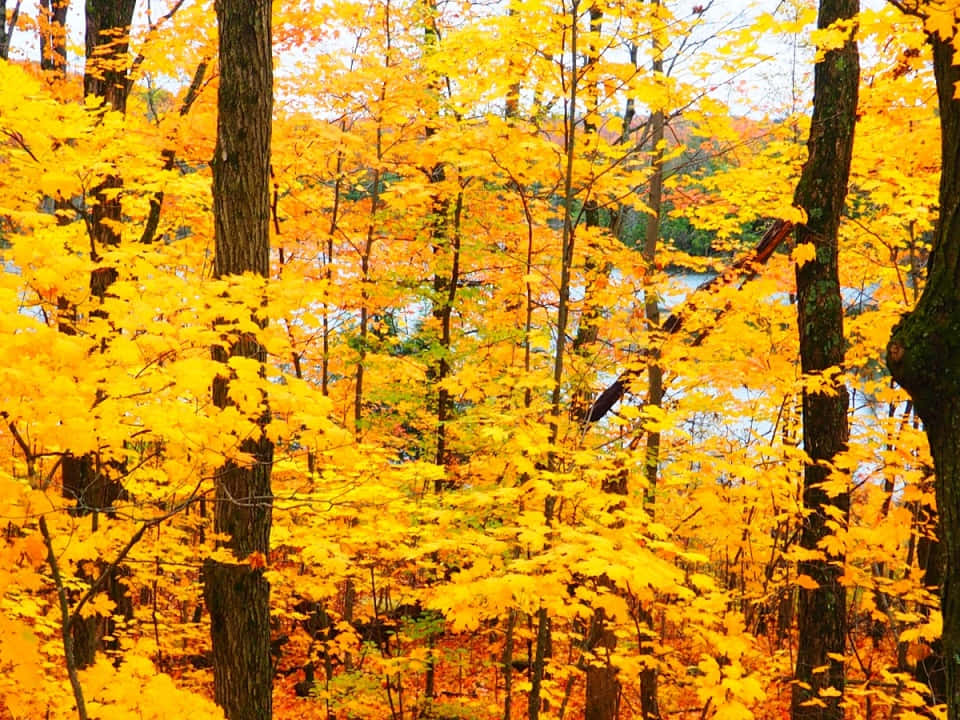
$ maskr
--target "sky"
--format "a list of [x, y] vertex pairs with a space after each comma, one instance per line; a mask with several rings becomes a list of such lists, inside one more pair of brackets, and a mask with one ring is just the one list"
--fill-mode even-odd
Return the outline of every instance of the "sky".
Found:
[[[768, 36], [757, 48], [763, 59], [751, 68], [732, 74], [722, 67], [717, 67], [711, 94], [730, 107], [734, 114], [752, 116], [783, 113], [786, 106], [797, 112], [808, 106], [812, 89], [810, 73], [813, 50], [794, 36]], [[703, 35], [699, 40], [711, 48], [709, 37], [724, 29], [749, 26], [756, 18], [765, 13], [789, 14], [798, 6], [814, 7], [814, 0], [676, 0], [663, 0], [677, 16], [689, 16], [698, 8], [706, 8], [700, 28]], [[68, 14], [69, 47], [68, 67], [71, 72], [81, 73], [83, 69], [83, 2], [72, 0]], [[39, 55], [39, 45], [36, 33], [20, 30], [15, 32], [11, 49], [11, 60], [36, 60]], [[174, 0], [138, 0], [135, 25], [144, 28], [150, 18], [156, 19], [168, 11]], [[23, 0], [20, 11], [26, 16], [36, 16], [39, 3], [34, 0]], [[861, 0], [861, 7], [877, 9], [885, 5], [885, 0]], [[8, 10], [13, 3], [8, 1]]]

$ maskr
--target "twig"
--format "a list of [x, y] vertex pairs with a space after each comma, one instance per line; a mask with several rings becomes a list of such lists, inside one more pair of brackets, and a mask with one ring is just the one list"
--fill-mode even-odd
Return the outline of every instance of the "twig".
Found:
[[26, 143], [23, 136], [19, 131], [15, 131], [3, 129], [0, 132], [1, 132], [13, 141], [18, 146], [27, 153], [34, 162], [41, 164], [39, 160]]
[[81, 610], [87, 603], [99, 590], [142, 537], [147, 530], [158, 525], [164, 521], [177, 514], [194, 502], [198, 495], [199, 483], [192, 493], [182, 502], [169, 511], [159, 516], [144, 521], [111, 563], [103, 570], [99, 576], [89, 587], [71, 612], [68, 621], [68, 628], [79, 618]]
[[47, 560], [51, 570], [59, 602], [61, 614], [61, 630], [67, 670], [77, 709], [79, 720], [88, 720], [83, 691], [79, 681], [71, 631], [72, 621], [66, 591], [55, 554], [51, 535], [47, 526], [45, 517], [41, 514], [38, 523], [47, 551]]
[[[151, 23], [147, 31], [147, 36], [151, 35], [165, 22], [171, 19], [180, 8], [184, 4], [185, 0], [178, 0], [170, 10], [155, 22]], [[132, 85], [132, 77], [145, 60], [145, 53], [141, 50], [133, 61], [127, 74], [127, 84]]]

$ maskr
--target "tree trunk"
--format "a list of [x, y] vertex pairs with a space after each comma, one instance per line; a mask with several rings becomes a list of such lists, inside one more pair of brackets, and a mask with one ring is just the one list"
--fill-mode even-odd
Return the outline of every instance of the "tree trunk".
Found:
[[129, 61], [126, 56], [129, 48], [129, 32], [137, 0], [85, 0], [85, 40], [86, 58], [84, 76], [84, 94], [101, 97], [111, 109], [124, 113], [130, 86], [128, 77]]
[[[130, 0], [115, 3], [102, 0], [85, 4], [86, 24], [85, 90], [105, 100], [112, 108], [116, 102], [125, 108], [127, 89], [125, 56], [135, 2]], [[121, 463], [102, 463], [96, 454], [78, 456], [67, 452], [62, 459], [62, 495], [75, 503], [72, 513], [79, 516], [90, 514], [92, 526], [96, 531], [101, 513], [112, 517], [114, 504], [126, 495], [118, 477], [125, 471]], [[117, 245], [121, 237], [114, 227], [101, 222], [105, 218], [115, 222], [122, 221], [119, 197], [104, 198], [102, 189], [120, 187], [119, 179], [109, 175], [94, 192], [98, 202], [91, 207], [88, 227], [95, 261], [97, 246]], [[78, 667], [92, 666], [97, 651], [116, 646], [115, 639], [106, 644], [103, 637], [114, 635], [115, 624], [112, 618], [95, 614], [72, 623], [75, 658]], [[42, 3], [49, 14], [50, 28], [41, 37], [46, 52], [52, 51], [53, 64], [48, 68], [62, 74], [65, 68], [64, 25], [68, 2], [55, 0]], [[117, 568], [111, 571], [104, 589], [116, 605], [116, 615], [132, 618], [132, 607], [125, 584], [120, 579], [124, 571]], [[92, 270], [90, 277], [90, 293], [102, 301], [108, 288], [117, 278], [116, 268], [102, 267]], [[87, 83], [87, 76], [95, 76], [106, 61], [110, 61], [112, 77], [123, 77], [122, 87], [107, 95], [107, 85]], [[103, 560], [96, 560], [97, 574], [105, 570]], [[68, 332], [70, 327], [63, 325], [60, 330]], [[102, 314], [99, 309], [91, 314]]]
[[[808, 145], [809, 155], [796, 190], [794, 203], [807, 213], [807, 222], [796, 227], [797, 244], [813, 243], [817, 257], [797, 269], [798, 318], [802, 372], [807, 376], [842, 366], [844, 359], [843, 312], [838, 275], [838, 231], [847, 189], [856, 115], [859, 77], [858, 48], [851, 36], [842, 47], [828, 51], [815, 68], [814, 106]], [[798, 572], [818, 583], [815, 589], [799, 589], [797, 662], [792, 702], [793, 719], [839, 720], [844, 716], [841, 703], [845, 682], [843, 656], [846, 632], [846, 593], [841, 581], [843, 558], [827, 553], [824, 557], [800, 562]], [[804, 468], [803, 495], [805, 515], [801, 537], [802, 548], [817, 551], [821, 541], [832, 533], [828, 521], [833, 513], [845, 518], [849, 512], [849, 492], [829, 493], [822, 488], [830, 473], [828, 463], [845, 448], [848, 438], [848, 396], [843, 383], [837, 383], [829, 393], [805, 392], [803, 398], [803, 444], [811, 462]], [[818, 21], [820, 29], [856, 16], [860, 0], [821, 0]]]
[[[136, 0], [88, 0], [85, 4], [85, 17], [86, 21], [85, 40], [86, 57], [84, 75], [84, 95], [103, 98], [106, 108], [125, 114], [130, 85], [128, 74], [129, 64], [128, 54], [129, 36]], [[122, 180], [116, 174], [109, 174], [92, 190], [95, 200], [90, 209], [89, 225], [93, 247], [115, 246], [120, 243], [121, 236], [115, 225], [123, 220], [120, 196], [116, 191], [122, 187]], [[91, 279], [91, 292], [98, 297], [103, 298], [109, 285], [116, 279], [116, 271], [108, 268], [94, 273]]]
[[934, 34], [928, 38], [933, 47], [934, 69], [938, 93], [942, 156], [939, 198], [940, 214], [935, 228], [926, 286], [914, 311], [905, 315], [894, 329], [887, 350], [887, 363], [895, 380], [910, 393], [927, 434], [934, 463], [940, 542], [945, 564], [941, 594], [941, 608], [943, 619], [942, 649], [945, 660], [945, 700], [950, 720], [960, 720], [960, 102], [954, 96], [954, 90], [960, 80], [960, 67], [954, 65], [953, 41]]
[[[269, 270], [269, 176], [272, 105], [271, 3], [267, 0], [216, 0], [215, 7], [218, 21], [220, 74], [217, 143], [212, 163], [215, 234], [214, 276], [220, 277], [249, 271], [267, 277]], [[272, 670], [270, 654], [269, 584], [262, 570], [268, 556], [272, 509], [271, 474], [273, 445], [261, 432], [259, 437], [245, 441], [240, 448], [255, 459], [251, 467], [228, 461], [216, 474], [215, 530], [228, 536], [226, 543], [238, 562], [230, 563], [207, 559], [203, 571], [205, 605], [210, 613], [215, 698], [229, 720], [264, 720], [272, 716]], [[236, 337], [229, 350], [215, 346], [213, 356], [225, 362], [230, 355], [266, 360], [264, 349], [254, 337]], [[214, 381], [213, 399], [218, 408], [227, 406], [229, 380], [222, 375]]]
[[[929, 705], [944, 703], [946, 695], [946, 684], [943, 642], [942, 636], [930, 642], [930, 654], [917, 662], [914, 671], [914, 678], [927, 686], [929, 693]], [[941, 587], [943, 580], [943, 544], [936, 539], [921, 535], [917, 542], [917, 554], [918, 566], [923, 573], [923, 586], [930, 588]], [[934, 511], [929, 505], [923, 505], [920, 511], [922, 518], [929, 518]], [[929, 617], [930, 608], [925, 607], [920, 610], [925, 617]]]
[[[661, 146], [665, 137], [665, 119], [663, 109], [658, 107], [651, 115], [651, 141], [653, 171], [649, 181], [648, 199], [649, 213], [647, 217], [642, 257], [651, 274], [655, 265], [662, 216], [663, 194], [663, 151]], [[646, 487], [645, 492], [651, 520], [655, 517], [656, 491], [658, 476], [661, 437], [659, 432], [646, 432], [646, 448], [645, 467]], [[641, 714], [644, 720], [659, 720], [660, 716], [657, 668], [653, 663], [648, 663], [640, 673]], [[647, 405], [661, 407], [664, 393], [663, 374], [658, 351], [653, 348], [649, 356], [648, 371]], [[653, 0], [654, 9], [653, 50], [652, 71], [656, 77], [662, 76], [664, 69], [662, 54], [666, 43], [659, 25], [660, 19], [659, 12], [660, 0]], [[645, 290], [645, 314], [648, 332], [653, 333], [660, 329], [659, 297], [650, 291], [649, 284]], [[653, 616], [651, 608], [640, 608], [640, 618], [653, 630]]]
[[10, 44], [12, 39], [13, 32], [15, 31], [21, 5], [20, 0], [16, 2], [11, 12], [9, 24], [7, 20], [7, 5], [6, 0], [0, 0], [0, 59], [8, 60]]
[[51, 71], [55, 77], [64, 78], [66, 73], [66, 17], [70, 0], [40, 0], [40, 42], [41, 58], [40, 62], [42, 70]]

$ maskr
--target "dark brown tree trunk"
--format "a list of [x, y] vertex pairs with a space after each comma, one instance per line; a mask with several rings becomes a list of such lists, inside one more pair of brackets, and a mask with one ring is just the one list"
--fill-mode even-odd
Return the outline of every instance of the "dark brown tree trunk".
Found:
[[130, 86], [128, 77], [129, 61], [127, 57], [129, 46], [129, 32], [137, 0], [85, 0], [85, 43], [86, 57], [84, 75], [84, 94], [103, 98], [109, 109], [124, 113]]
[[[595, 299], [595, 287], [600, 285], [600, 275], [609, 275], [612, 268], [610, 264], [603, 262], [600, 251], [588, 244], [585, 248], [583, 309], [580, 315], [577, 331], [571, 346], [573, 353], [586, 359], [599, 338], [599, 325], [602, 309]], [[597, 131], [596, 120], [599, 110], [599, 80], [590, 74], [599, 59], [599, 51], [596, 46], [602, 29], [603, 12], [599, 6], [592, 6], [589, 11], [590, 31], [593, 39], [588, 48], [583, 73], [585, 80], [589, 82], [587, 94], [589, 113], [584, 122], [584, 135], [595, 135]], [[596, 199], [588, 195], [583, 204], [583, 217], [586, 228], [596, 228], [600, 226], [600, 208]], [[588, 388], [582, 386], [575, 389], [572, 409], [575, 417], [583, 417], [589, 406]]]
[[[215, 277], [252, 272], [267, 278], [269, 271], [270, 183], [270, 151], [273, 97], [271, 1], [267, 0], [216, 0], [215, 7], [218, 22], [220, 75], [217, 140], [212, 166], [215, 237]], [[266, 720], [272, 716], [272, 670], [270, 652], [270, 588], [263, 569], [268, 556], [272, 509], [271, 477], [273, 444], [262, 434], [241, 444], [241, 449], [254, 459], [250, 466], [228, 461], [216, 474], [215, 530], [230, 537], [225, 543], [238, 562], [205, 561], [203, 571], [205, 605], [210, 614], [215, 698], [229, 720]], [[225, 362], [229, 355], [265, 360], [265, 350], [253, 336], [235, 337], [229, 348], [214, 347], [214, 357]], [[218, 376], [213, 384], [214, 405], [227, 406], [229, 378]]]
[[[655, 266], [660, 233], [663, 199], [663, 152], [661, 146], [665, 137], [665, 119], [663, 109], [657, 108], [650, 116], [653, 171], [649, 181], [648, 200], [649, 213], [647, 217], [643, 251], [644, 262], [651, 272]], [[646, 494], [650, 517], [654, 518], [660, 453], [660, 432], [647, 432], [646, 437], [646, 453], [645, 462]], [[657, 668], [650, 662], [640, 673], [641, 714], [644, 720], [659, 720], [660, 716]], [[664, 392], [663, 373], [659, 360], [659, 353], [654, 349], [649, 356], [647, 394], [647, 404], [658, 407], [662, 405]], [[660, 328], [659, 297], [650, 291], [649, 286], [645, 291], [645, 314], [648, 332], [653, 333], [658, 332]], [[653, 56], [652, 70], [655, 76], [661, 76], [664, 69], [662, 56], [664, 44], [661, 31], [654, 30], [652, 34], [653, 40]], [[650, 608], [640, 608], [640, 618], [653, 632], [653, 616]], [[653, 5], [659, 9], [660, 0], [653, 0]]]
[[[123, 493], [122, 484], [110, 474], [121, 470], [112, 463], [102, 467], [95, 455], [91, 454], [78, 457], [68, 453], [63, 456], [61, 467], [62, 477], [62, 496], [75, 502], [70, 514], [77, 516], [90, 516], [93, 530], [97, 531], [100, 515], [113, 516], [112, 508]], [[71, 624], [74, 658], [77, 668], [84, 668], [93, 664], [98, 651], [116, 649], [116, 639], [105, 643], [105, 637], [114, 635], [117, 626], [112, 617], [95, 613], [86, 617], [77, 617]], [[102, 589], [116, 605], [114, 614], [130, 619], [133, 615], [132, 603], [125, 584], [120, 580], [125, 571], [120, 566], [108, 571], [105, 561], [99, 558], [93, 562], [93, 573], [81, 569], [78, 577], [92, 584], [101, 573], [107, 573]]]
[[[85, 40], [86, 57], [84, 75], [84, 95], [103, 98], [105, 108], [125, 113], [130, 84], [128, 76], [129, 63], [128, 54], [130, 28], [135, 7], [135, 0], [87, 0], [85, 4], [85, 17], [86, 21]], [[110, 173], [92, 192], [95, 200], [90, 209], [89, 226], [94, 248], [117, 245], [121, 238], [116, 226], [122, 219], [120, 196], [116, 191], [123, 186], [119, 176]], [[98, 281], [92, 277], [91, 292], [102, 299], [108, 287], [116, 277], [105, 275]]]
[[62, 78], [66, 76], [66, 18], [70, 0], [40, 0], [40, 31], [41, 69], [52, 72], [56, 76]]
[[[151, 244], [155, 239], [159, 226], [164, 197], [164, 192], [160, 189], [150, 198], [150, 210], [141, 235], [140, 242], [144, 244]], [[179, 109], [179, 114], [182, 118], [188, 113], [199, 94], [203, 80], [206, 74], [208, 64], [205, 59], [199, 63], [195, 71], [193, 78]], [[174, 169], [176, 162], [176, 152], [171, 148], [165, 148], [161, 152], [164, 162], [163, 169], [169, 171]]]
[[[599, 608], [594, 611], [591, 635], [596, 636], [589, 639], [587, 650], [594, 656], [593, 661], [589, 661], [586, 668], [584, 720], [613, 720], [617, 716], [620, 698], [620, 683], [616, 669], [610, 662], [610, 656], [616, 647], [616, 634], [608, 625], [604, 610]], [[612, 584], [607, 581], [606, 586]]]
[[[618, 640], [602, 608], [596, 608], [584, 644], [584, 652], [588, 660], [585, 671], [585, 693], [584, 720], [613, 720], [617, 715], [620, 698], [620, 682], [617, 669], [610, 660]], [[585, 365], [589, 363], [589, 357], [599, 338], [599, 326], [602, 310], [595, 297], [594, 287], [599, 285], [601, 276], [609, 275], [613, 265], [604, 261], [600, 252], [588, 244], [584, 263], [585, 293], [577, 333], [572, 344], [573, 353], [582, 357]], [[591, 136], [597, 132], [596, 121], [599, 117], [599, 80], [590, 74], [599, 59], [599, 41], [603, 20], [603, 9], [594, 4], [589, 10], [591, 40], [589, 44], [583, 74], [588, 83], [587, 92], [590, 115], [584, 120], [584, 133]], [[599, 227], [601, 222], [599, 205], [595, 198], [589, 197], [584, 201], [583, 216], [587, 228]], [[572, 402], [574, 417], [583, 417], [589, 408], [591, 400], [586, 387], [581, 386], [575, 392]], [[627, 493], [626, 474], [603, 483], [603, 492], [623, 495]], [[612, 592], [618, 591], [608, 577], [601, 577], [597, 582]], [[611, 501], [610, 507], [622, 507], [622, 503]]]
[[[929, 688], [929, 705], [944, 703], [946, 696], [946, 683], [943, 641], [942, 636], [930, 642], [930, 654], [917, 662], [914, 671], [914, 678]], [[940, 588], [943, 582], [944, 570], [943, 544], [936, 539], [921, 534], [917, 542], [917, 554], [918, 566], [923, 572], [923, 585], [928, 588]], [[925, 525], [932, 517], [934, 509], [925, 504], [920, 508], [921, 524]], [[924, 616], [929, 616], [930, 609], [925, 607], [921, 611]]]
[[[569, 35], [571, 55], [574, 59], [564, 110], [564, 160], [560, 279], [558, 287], [556, 327], [556, 342], [553, 359], [553, 388], [550, 396], [549, 443], [551, 447], [546, 463], [548, 472], [556, 472], [559, 468], [557, 446], [560, 435], [561, 398], [563, 394], [564, 366], [567, 350], [567, 330], [570, 313], [570, 296], [574, 251], [576, 243], [576, 222], [574, 209], [577, 193], [574, 182], [574, 161], [576, 153], [576, 131], [578, 120], [575, 113], [579, 102], [579, 84], [581, 69], [577, 67], [579, 32], [578, 6], [575, 2], [571, 8], [571, 19]], [[541, 605], [536, 614], [536, 632], [528, 698], [528, 720], [539, 720], [541, 711], [549, 711], [548, 702], [542, 695], [543, 684], [548, 677], [548, 660], [552, 654], [552, 620], [547, 608]], [[552, 525], [558, 496], [550, 493], [544, 501], [544, 521], [547, 526]]]
[[[460, 251], [460, 225], [463, 201], [462, 194], [458, 192], [451, 219], [451, 199], [441, 186], [446, 180], [446, 170], [441, 162], [426, 170], [430, 184], [439, 186], [432, 194], [432, 213], [430, 235], [433, 254], [438, 264], [433, 279], [432, 314], [439, 327], [439, 358], [427, 370], [428, 379], [436, 388], [436, 442], [435, 463], [446, 469], [449, 461], [447, 424], [453, 415], [453, 398], [444, 383], [452, 371], [450, 359], [452, 338], [453, 310], [459, 285]], [[436, 23], [437, 7], [435, 0], [424, 0], [424, 55], [429, 56], [438, 51], [440, 38]], [[429, 80], [431, 91], [438, 97], [443, 93], [443, 77], [436, 76]], [[455, 487], [450, 478], [441, 478], [434, 481], [434, 490], [438, 492]], [[426, 126], [425, 136], [428, 141], [436, 134], [437, 128], [431, 123]], [[431, 117], [437, 117], [438, 108], [430, 107]], [[426, 696], [432, 698], [432, 687], [428, 684]]]
[[[807, 222], [796, 227], [797, 244], [810, 243], [816, 248], [816, 258], [797, 268], [798, 318], [802, 372], [807, 376], [842, 366], [844, 359], [843, 312], [838, 275], [838, 231], [847, 189], [857, 107], [859, 75], [858, 47], [851, 36], [842, 47], [828, 51], [815, 68], [814, 106], [808, 145], [809, 155], [795, 193], [795, 204], [806, 212]], [[841, 581], [843, 558], [827, 553], [821, 558], [799, 562], [798, 574], [810, 577], [818, 586], [813, 589], [800, 588], [798, 604], [798, 648], [791, 714], [794, 719], [840, 720], [844, 715], [841, 704], [845, 680], [843, 659], [846, 633], [846, 593]], [[847, 517], [849, 510], [849, 492], [831, 493], [822, 488], [829, 475], [828, 462], [845, 449], [848, 439], [848, 396], [845, 386], [839, 382], [827, 393], [805, 392], [803, 398], [803, 444], [811, 462], [804, 468], [803, 495], [805, 514], [801, 536], [802, 548], [823, 552], [819, 543], [832, 532], [828, 522], [831, 516]], [[857, 16], [860, 0], [820, 0], [818, 27], [823, 28]]]
[[[655, 264], [660, 232], [663, 187], [662, 150], [659, 149], [665, 135], [665, 119], [662, 110], [657, 109], [651, 116], [651, 141], [653, 171], [649, 181], [648, 199], [649, 213], [646, 220], [644, 244], [642, 256], [647, 267], [652, 269]], [[659, 458], [660, 436], [659, 432], [648, 432], [647, 437], [647, 447], [645, 468], [648, 496], [652, 499], [656, 487]], [[647, 404], [660, 407], [664, 392], [662, 371], [655, 352], [651, 352], [648, 368], [648, 383]], [[647, 287], [645, 291], [645, 314], [648, 332], [657, 332], [660, 327], [659, 297]], [[652, 66], [655, 74], [664, 72], [659, 48], [655, 48], [656, 57]]]
[[21, 0], [17, 0], [11, 12], [9, 23], [7, 20], [7, 5], [6, 0], [0, 0], [0, 59], [7, 60], [9, 57], [9, 49], [13, 33], [16, 28], [18, 18], [21, 5]]
[[926, 285], [915, 309], [904, 316], [894, 329], [887, 350], [887, 362], [894, 379], [910, 393], [927, 435], [934, 463], [940, 547], [945, 562], [941, 593], [941, 610], [943, 618], [942, 651], [945, 662], [945, 700], [950, 720], [960, 720], [960, 101], [953, 95], [960, 80], [960, 67], [955, 65], [952, 40], [934, 34], [929, 37], [933, 52], [941, 128], [941, 173], [939, 197], [940, 212], [935, 229]]
[[[123, 61], [134, 9], [134, 0], [114, 3], [102, 0], [85, 4], [86, 23], [85, 91], [103, 98], [112, 108], [116, 102], [124, 109], [126, 102], [126, 65]], [[98, 454], [76, 456], [68, 452], [62, 459], [62, 494], [75, 502], [74, 514], [91, 515], [93, 528], [97, 528], [100, 514], [112, 515], [115, 502], [125, 496], [119, 477], [125, 469], [116, 463], [101, 463]], [[107, 199], [102, 190], [108, 187], [120, 187], [119, 180], [110, 176], [94, 191], [98, 202], [90, 209], [89, 224], [94, 260], [97, 246], [116, 245], [121, 237], [115, 228], [101, 222], [104, 218], [119, 223], [121, 218], [119, 197], [113, 196]], [[104, 637], [114, 633], [115, 625], [112, 619], [95, 614], [72, 623], [76, 663], [81, 668], [93, 664], [98, 649], [107, 649], [116, 642], [104, 643]], [[44, 43], [44, 52], [51, 51], [54, 64], [49, 69], [63, 73], [65, 59], [65, 28], [62, 28], [69, 2], [53, 0], [45, 5], [52, 23]], [[126, 589], [120, 578], [124, 571], [117, 567], [110, 572], [104, 589], [116, 605], [118, 615], [132, 617], [132, 607]], [[112, 60], [111, 74], [124, 77], [121, 91], [114, 91], [107, 97], [105, 86], [87, 83], [87, 75], [97, 75], [99, 65]], [[90, 284], [91, 294], [103, 301], [107, 289], [117, 278], [117, 270], [108, 266], [91, 271]], [[105, 570], [103, 563], [97, 560], [97, 574]], [[107, 32], [103, 35], [99, 29], [92, 33], [90, 28], [102, 28]]]

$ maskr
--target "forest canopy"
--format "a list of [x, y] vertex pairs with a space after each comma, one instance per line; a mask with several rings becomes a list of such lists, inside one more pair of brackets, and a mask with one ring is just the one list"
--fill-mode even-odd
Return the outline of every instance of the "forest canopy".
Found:
[[[893, 328], [923, 293], [941, 205], [941, 122], [930, 37], [956, 44], [958, 2], [867, 2], [855, 16], [817, 29], [818, 4], [804, 0], [746, 3], [410, 0], [15, 2], [0, 1], [0, 381], [0, 718], [471, 718], [813, 718], [829, 706], [848, 719], [947, 717], [939, 589], [947, 567], [938, 538], [934, 464], [913, 400], [892, 378], [884, 358]], [[797, 188], [819, 126], [811, 124], [815, 70], [856, 40], [860, 64], [852, 158], [836, 243], [843, 362], [803, 373], [796, 293], [804, 266], [827, 262]], [[808, 569], [822, 566], [845, 589], [842, 690], [828, 685], [794, 708], [800, 597], [826, 582]], [[804, 398], [848, 395], [849, 438], [829, 461], [812, 458], [803, 431]], [[814, 466], [826, 505], [822, 535], [812, 547], [802, 539], [813, 514], [803, 483]]]

